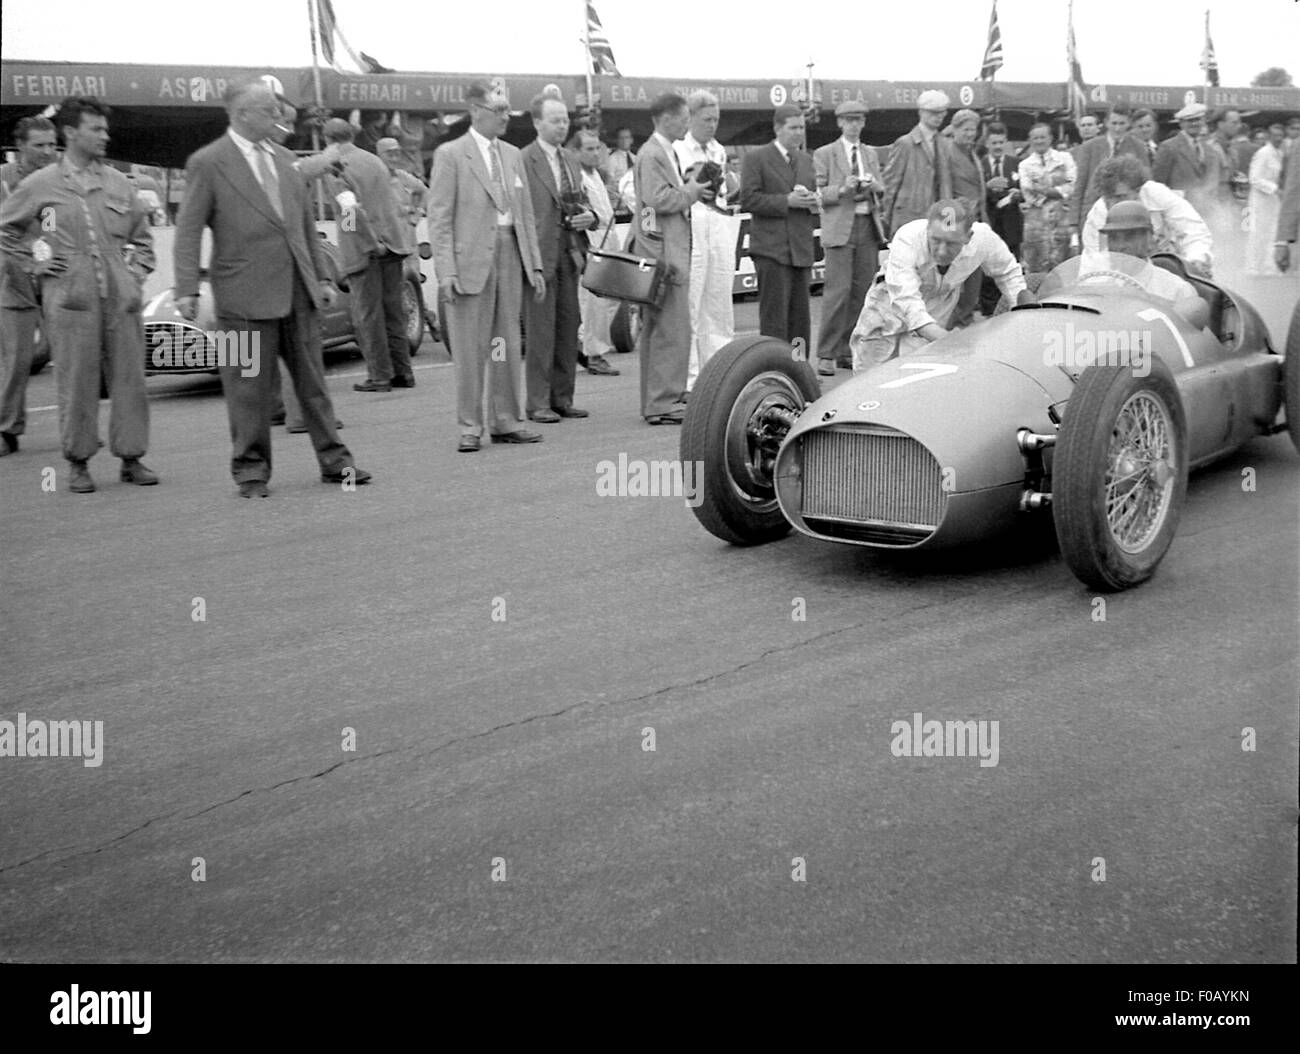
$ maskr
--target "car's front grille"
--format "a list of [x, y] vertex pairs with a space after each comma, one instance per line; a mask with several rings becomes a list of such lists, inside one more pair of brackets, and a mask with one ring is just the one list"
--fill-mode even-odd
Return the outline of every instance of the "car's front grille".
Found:
[[150, 372], [210, 372], [217, 370], [218, 358], [216, 342], [211, 339], [197, 326], [175, 322], [150, 322], [145, 324], [145, 369]]
[[889, 428], [870, 427], [814, 429], [802, 437], [802, 514], [809, 528], [827, 536], [888, 545], [912, 545], [932, 535], [943, 518], [946, 500], [940, 466], [929, 450], [912, 437]]

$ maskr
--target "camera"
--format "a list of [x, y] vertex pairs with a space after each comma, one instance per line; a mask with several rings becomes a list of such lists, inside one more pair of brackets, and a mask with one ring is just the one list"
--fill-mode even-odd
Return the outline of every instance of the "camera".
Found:
[[706, 160], [695, 166], [694, 175], [694, 182], [706, 186], [716, 196], [722, 192], [724, 178], [722, 166], [717, 162]]
[[571, 191], [562, 191], [560, 196], [561, 212], [561, 226], [567, 230], [573, 230], [572, 219], [588, 211], [588, 207], [585, 203], [580, 191], [575, 190]]

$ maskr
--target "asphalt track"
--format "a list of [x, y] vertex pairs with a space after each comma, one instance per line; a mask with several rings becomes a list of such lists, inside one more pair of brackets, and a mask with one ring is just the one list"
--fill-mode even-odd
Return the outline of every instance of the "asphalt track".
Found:
[[[206, 381], [151, 380], [153, 489], [119, 485], [106, 452], [91, 463], [101, 490], [88, 497], [64, 492], [54, 413], [35, 410], [20, 455], [0, 461], [4, 522], [1, 718], [103, 720], [103, 765], [86, 768], [78, 758], [0, 758], [0, 961], [737, 960], [1278, 962], [1295, 960], [1299, 457], [1284, 436], [1261, 440], [1192, 479], [1179, 535], [1154, 580], [1097, 608], [1049, 544], [920, 561], [795, 538], [757, 549], [732, 549], [703, 532], [680, 499], [597, 496], [599, 461], [676, 458], [678, 431], [640, 423], [634, 358], [616, 355], [621, 378], [580, 377], [578, 401], [593, 417], [546, 427], [546, 443], [457, 455], [450, 368], [427, 342], [411, 392], [353, 394], [359, 359], [335, 360], [330, 379], [346, 440], [376, 481], [351, 493], [320, 483], [306, 438], [277, 432], [270, 500], [238, 500], [229, 477], [224, 403]], [[969, 757], [894, 757], [891, 724], [922, 719], [998, 721], [998, 764]], [[1294, 285], [1276, 279], [1266, 309], [1276, 329], [1294, 297]], [[52, 405], [52, 380], [35, 378], [28, 404]], [[754, 304], [739, 306], [739, 329], [757, 325]], [[59, 471], [56, 493], [40, 488], [44, 466]]]

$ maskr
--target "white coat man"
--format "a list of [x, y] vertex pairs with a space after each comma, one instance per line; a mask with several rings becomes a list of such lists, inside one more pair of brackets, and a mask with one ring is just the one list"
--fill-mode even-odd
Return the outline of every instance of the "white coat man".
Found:
[[948, 333], [966, 280], [979, 269], [989, 276], [1013, 305], [1032, 302], [1021, 267], [1002, 239], [985, 223], [975, 221], [975, 213], [964, 199], [942, 199], [930, 207], [925, 218], [910, 221], [894, 232], [882, 280], [872, 285], [850, 340], [855, 372], [863, 371], [897, 356], [915, 352]]
[[[586, 231], [590, 248], [619, 251], [623, 243], [614, 225], [615, 213], [601, 169], [603, 146], [597, 133], [584, 129], [577, 133], [570, 145], [579, 162], [582, 185], [587, 194], [588, 202], [596, 215], [597, 223]], [[578, 291], [582, 333], [581, 350], [588, 363], [597, 360], [608, 365], [604, 357], [612, 348], [610, 329], [613, 317], [618, 305], [617, 301], [595, 296], [579, 283]]]
[[701, 165], [711, 161], [723, 170], [724, 178], [714, 203], [696, 202], [690, 212], [692, 240], [689, 295], [691, 326], [691, 342], [686, 391], [692, 390], [702, 367], [722, 347], [734, 338], [735, 328], [732, 294], [740, 219], [723, 211], [739, 189], [739, 177], [727, 167], [726, 150], [715, 137], [720, 117], [719, 100], [710, 92], [699, 90], [691, 93], [687, 98], [690, 121], [686, 136], [673, 145], [679, 166], [686, 180], [693, 180]]

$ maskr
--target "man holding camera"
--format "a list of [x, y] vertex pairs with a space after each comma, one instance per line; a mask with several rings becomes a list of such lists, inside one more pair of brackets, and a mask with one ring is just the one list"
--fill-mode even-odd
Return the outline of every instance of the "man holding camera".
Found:
[[563, 418], [585, 418], [589, 412], [573, 406], [578, 354], [579, 303], [578, 282], [586, 263], [587, 239], [584, 232], [598, 222], [582, 186], [582, 179], [562, 147], [568, 133], [569, 117], [564, 101], [553, 96], [539, 95], [533, 99], [531, 109], [537, 138], [521, 151], [532, 203], [546, 286], [546, 297], [529, 303], [526, 327], [526, 407], [528, 419], [541, 423], [557, 423]]
[[824, 251], [825, 275], [822, 319], [818, 343], [820, 376], [834, 376], [836, 366], [852, 369], [849, 339], [877, 269], [879, 250], [884, 240], [879, 213], [883, 184], [875, 151], [861, 143], [867, 108], [862, 102], [844, 101], [835, 110], [842, 137], [816, 150], [813, 157], [823, 212], [821, 238]]
[[734, 315], [732, 299], [739, 220], [726, 211], [727, 199], [739, 189], [738, 176], [726, 170], [726, 150], [715, 138], [720, 116], [718, 99], [711, 93], [699, 89], [688, 96], [689, 128], [684, 138], [673, 143], [676, 157], [685, 178], [708, 186], [715, 194], [714, 202], [697, 201], [690, 209], [692, 239], [689, 293], [691, 336], [687, 391], [692, 389], [702, 367], [715, 352], [734, 338]]

